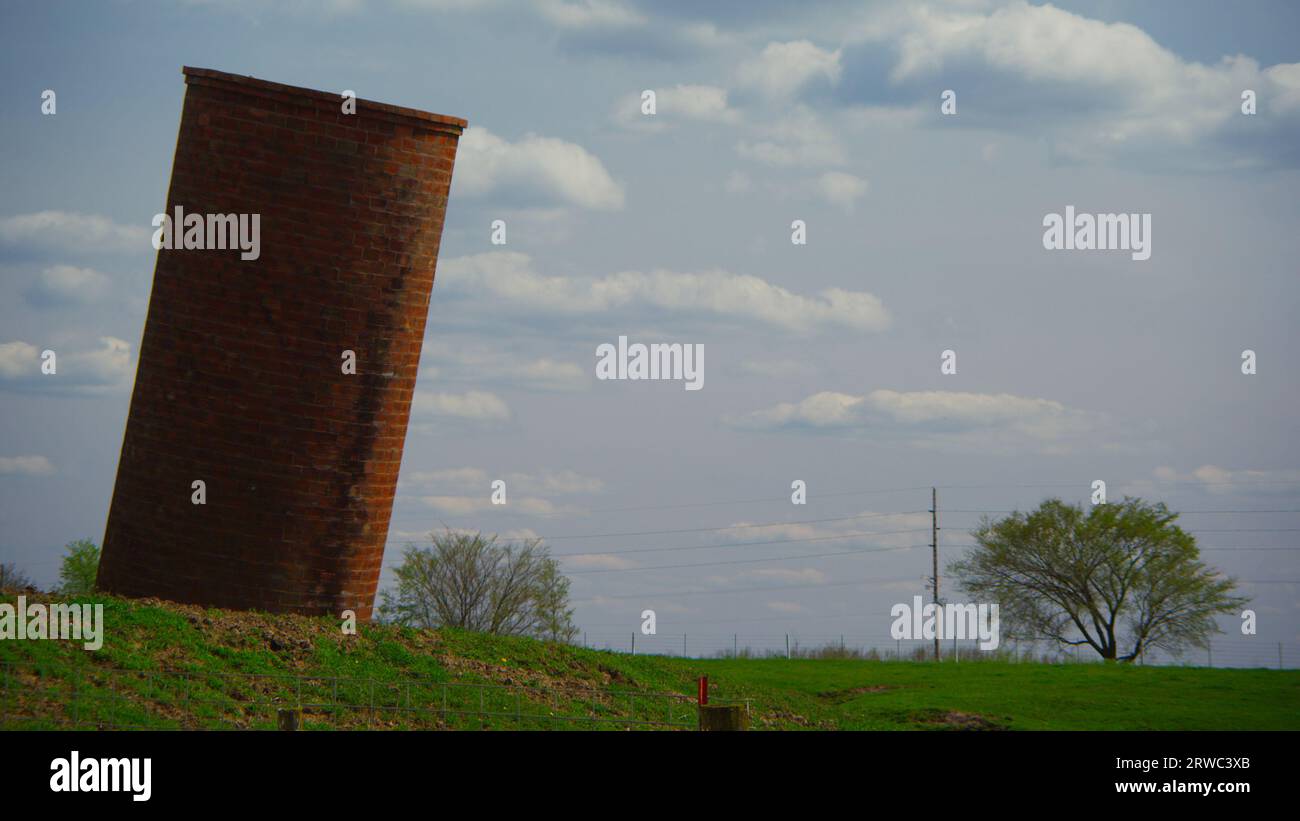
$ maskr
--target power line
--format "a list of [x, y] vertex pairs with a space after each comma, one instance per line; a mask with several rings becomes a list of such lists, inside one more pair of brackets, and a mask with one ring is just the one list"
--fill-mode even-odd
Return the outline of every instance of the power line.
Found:
[[[1300, 546], [1203, 546], [1197, 545], [1199, 551], [1226, 551], [1230, 552], [1241, 551], [1291, 551], [1300, 550]], [[952, 544], [945, 547], [962, 548], [976, 548], [982, 546], [977, 544]]]
[[704, 595], [720, 595], [751, 592], [772, 592], [797, 589], [816, 589], [855, 586], [859, 587], [879, 584], [918, 581], [914, 578], [903, 578], [901, 579], [880, 579], [868, 581], [860, 581], [798, 585], [784, 585], [750, 588], [734, 588], [726, 589], [675, 591], [612, 595], [606, 595], [583, 599], [572, 599], [570, 603], [591, 602], [613, 599], [623, 599]]
[[895, 516], [912, 515], [928, 512], [929, 511], [909, 511], [874, 513], [806, 520], [734, 525], [723, 527], [696, 528], [612, 533], [582, 534], [555, 536], [539, 536], [540, 539], [552, 541], [573, 539], [608, 538], [626, 536], [657, 535], [721, 531], [743, 529], [750, 529], [799, 525]]
[[876, 553], [903, 551], [930, 546], [929, 543], [899, 547], [880, 548], [775, 557], [768, 557], [738, 560], [728, 560], [712, 562], [649, 566], [628, 568], [614, 568], [571, 572], [564, 575], [573, 576], [606, 573], [620, 573], [641, 571], [686, 568], [779, 561], [796, 560], [836, 556], [862, 555]]
[[755, 546], [824, 541], [869, 536], [892, 535], [923, 532], [924, 528], [892, 531], [864, 531], [828, 536], [759, 541], [724, 543], [720, 544], [603, 550], [599, 551], [554, 553], [551, 557], [559, 559], [573, 557], [598, 556], [632, 553], [647, 553], [721, 549], [744, 546]]
[[[1273, 514], [1284, 513], [1300, 513], [1300, 509], [1240, 509], [1236, 510], [1228, 509], [1200, 510], [1190, 509], [1170, 510], [1170, 512], [1178, 515], [1191, 514], [1234, 514], [1267, 513]], [[945, 512], [952, 513], [1026, 513], [1031, 511], [1026, 510], [1006, 509], [946, 509]]]

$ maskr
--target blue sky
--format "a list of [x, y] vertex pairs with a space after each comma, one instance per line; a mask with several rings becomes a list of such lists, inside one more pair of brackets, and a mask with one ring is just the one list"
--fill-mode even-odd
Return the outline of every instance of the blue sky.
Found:
[[[1223, 636], [1243, 653], [1300, 644], [1299, 566], [1295, 514], [1208, 512], [1300, 509], [1296, 376], [1287, 359], [1295, 340], [1300, 83], [1296, 6], [1284, 3], [743, 3], [420, 0], [260, 2], [7, 3], [0, 12], [0, 150], [0, 556], [50, 584], [65, 541], [102, 538], [151, 279], [150, 218], [163, 206], [183, 95], [182, 64], [212, 68], [468, 118], [457, 164], [388, 554], [441, 525], [547, 539], [572, 576], [579, 623], [594, 641], [627, 641], [643, 609], [656, 609], [659, 632], [724, 645], [723, 635], [837, 637], [887, 645], [890, 606], [922, 591], [928, 565], [928, 486], [940, 485], [940, 511], [1024, 509], [1049, 495], [1085, 502], [1091, 485], [1168, 502], [1200, 536], [1208, 561], [1243, 580], [1260, 616], [1259, 637]], [[596, 381], [595, 349], [619, 336], [706, 346], [706, 389], [687, 392], [677, 383]], [[1042, 218], [1065, 209], [1152, 214], [1153, 255], [1143, 263], [1122, 252], [1052, 252], [1042, 248]], [[943, 513], [942, 554], [955, 559], [978, 513]], [[58, 382], [38, 376], [33, 351], [59, 350]], [[506, 479], [509, 505], [492, 507], [489, 483]], [[808, 505], [789, 504], [792, 480], [808, 482]], [[492, 220], [507, 221], [507, 246], [490, 243]], [[957, 115], [940, 115], [942, 90], [957, 92]], [[1257, 92], [1258, 114], [1240, 113], [1241, 90]], [[940, 374], [940, 352], [957, 351], [957, 374]], [[638, 111], [642, 90], [657, 91], [655, 116]], [[57, 114], [40, 114], [42, 90], [57, 91]], [[1240, 373], [1240, 353], [1257, 351], [1258, 374]], [[807, 222], [808, 244], [789, 243], [794, 219]]]

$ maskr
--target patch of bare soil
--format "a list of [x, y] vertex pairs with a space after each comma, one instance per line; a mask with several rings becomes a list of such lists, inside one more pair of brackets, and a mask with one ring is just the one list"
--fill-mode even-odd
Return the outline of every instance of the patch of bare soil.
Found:
[[837, 705], [845, 703], [863, 694], [885, 692], [896, 688], [891, 685], [870, 685], [851, 688], [821, 692], [817, 694], [818, 698]]
[[921, 712], [913, 715], [912, 719], [918, 723], [934, 729], [947, 730], [959, 730], [982, 731], [1003, 730], [1008, 729], [1005, 725], [994, 719], [976, 714], [957, 711], [948, 711], [935, 709]]

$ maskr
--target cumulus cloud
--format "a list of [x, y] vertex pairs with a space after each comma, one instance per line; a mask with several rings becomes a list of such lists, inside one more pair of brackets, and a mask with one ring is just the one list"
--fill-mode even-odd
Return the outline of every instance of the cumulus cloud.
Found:
[[404, 485], [412, 483], [435, 485], [483, 486], [487, 487], [489, 483], [488, 474], [484, 469], [464, 467], [417, 472], [402, 475], [400, 482]]
[[37, 455], [26, 456], [0, 457], [0, 475], [45, 476], [55, 474], [55, 469], [51, 462], [45, 456]]
[[845, 161], [845, 153], [835, 130], [827, 125], [813, 110], [805, 106], [798, 106], [786, 115], [756, 129], [758, 139], [739, 141], [736, 146], [737, 154], [748, 160], [773, 167], [820, 167], [840, 165]]
[[586, 476], [569, 469], [557, 470], [543, 469], [532, 472], [500, 472], [492, 475], [485, 469], [473, 467], [463, 467], [426, 471], [418, 471], [402, 477], [402, 485], [418, 484], [428, 487], [483, 487], [486, 494], [492, 480], [503, 479], [507, 485], [507, 493], [516, 492], [548, 497], [570, 495], [595, 494], [603, 492], [605, 483], [597, 477]]
[[36, 307], [53, 307], [90, 304], [98, 301], [109, 292], [110, 281], [107, 276], [93, 269], [64, 265], [55, 265], [44, 269], [37, 280], [25, 294], [27, 301]]
[[517, 205], [553, 205], [557, 203], [591, 210], [606, 211], [622, 209], [624, 202], [624, 188], [612, 178], [599, 159], [579, 145], [559, 139], [529, 134], [513, 142], [493, 134], [483, 127], [467, 128], [459, 141], [456, 169], [453, 179], [454, 196], [481, 198], [490, 196]]
[[425, 346], [423, 358], [435, 364], [421, 371], [420, 378], [436, 378], [447, 381], [471, 381], [480, 385], [488, 382], [504, 384], [512, 387], [545, 392], [565, 392], [581, 390], [589, 385], [588, 372], [576, 364], [545, 357], [537, 358], [521, 357], [497, 351], [467, 349], [463, 346], [434, 342]]
[[1159, 483], [1183, 483], [1197, 485], [1209, 493], [1223, 495], [1247, 493], [1251, 495], [1272, 494], [1294, 495], [1300, 486], [1300, 470], [1294, 469], [1271, 470], [1255, 469], [1231, 469], [1207, 464], [1185, 473], [1168, 466], [1162, 466], [1155, 469], [1154, 474]]
[[882, 389], [860, 396], [828, 391], [817, 393], [795, 403], [784, 403], [725, 420], [736, 427], [759, 430], [856, 431], [884, 438], [899, 438], [917, 445], [1010, 446], [1018, 442], [1052, 450], [1094, 430], [1101, 421], [1097, 414], [1070, 409], [1055, 401], [1011, 395], [940, 391], [901, 392]]
[[417, 391], [412, 401], [412, 413], [436, 417], [453, 418], [481, 421], [500, 421], [509, 419], [511, 415], [508, 405], [504, 401], [494, 394], [482, 391], [469, 391], [463, 394]]
[[716, 543], [743, 541], [783, 541], [803, 543], [823, 543], [816, 549], [843, 550], [858, 548], [883, 549], [897, 549], [909, 546], [916, 542], [916, 533], [930, 526], [929, 513], [894, 513], [865, 510], [827, 522], [796, 522], [783, 524], [739, 522], [713, 535]]
[[56, 373], [42, 374], [41, 348], [20, 340], [0, 344], [0, 387], [10, 387], [21, 390], [68, 390], [85, 393], [96, 393], [122, 386], [128, 381], [132, 367], [131, 345], [123, 340], [112, 337], [100, 337], [100, 347], [88, 350], [69, 350], [61, 346], [52, 346], [55, 356]]
[[5, 343], [0, 343], [0, 379], [11, 380], [39, 375], [40, 366], [40, 352], [34, 345], [21, 341], [12, 341]]
[[653, 115], [642, 114], [641, 93], [623, 95], [615, 106], [613, 118], [616, 123], [626, 128], [647, 131], [661, 131], [678, 121], [688, 121], [736, 124], [741, 120], [740, 111], [728, 104], [728, 91], [724, 88], [708, 85], [679, 84], [674, 86], [655, 90], [656, 111]]
[[851, 212], [857, 200], [867, 192], [868, 184], [866, 180], [848, 173], [838, 172], [828, 172], [821, 175], [817, 180], [817, 191], [827, 202]]
[[[866, 34], [869, 49], [897, 43], [897, 58], [888, 76], [892, 86], [929, 93], [936, 79], [945, 76], [960, 98], [964, 89], [997, 88], [998, 94], [982, 94], [980, 107], [961, 108], [961, 123], [1024, 133], [1028, 123], [1046, 133], [1057, 156], [1078, 161], [1098, 161], [1131, 151], [1168, 161], [1240, 165], [1300, 162], [1293, 138], [1300, 121], [1300, 64], [1280, 64], [1265, 68], [1245, 55], [1226, 56], [1211, 65], [1184, 60], [1136, 26], [1121, 22], [1107, 23], [1047, 5], [1012, 2], [989, 11], [919, 6], [890, 10]], [[1260, 102], [1257, 116], [1241, 115], [1241, 92], [1254, 89]], [[1212, 143], [1227, 151], [1201, 151]]]
[[507, 494], [507, 505], [494, 505], [491, 501], [489, 492], [476, 496], [429, 496], [421, 497], [422, 503], [439, 512], [450, 515], [466, 515], [483, 512], [493, 509], [539, 516], [549, 516], [575, 513], [576, 511], [556, 505], [548, 500], [535, 497], [514, 497]]
[[563, 554], [552, 554], [554, 558], [565, 562], [566, 567], [572, 570], [619, 570], [630, 569], [638, 566], [635, 562], [623, 557], [610, 554], [588, 554], [567, 556]]
[[562, 28], [579, 29], [601, 28], [602, 29], [636, 27], [645, 23], [647, 19], [633, 8], [616, 0], [535, 0], [535, 5], [539, 12], [545, 19]]
[[828, 51], [820, 48], [805, 39], [789, 42], [770, 42], [757, 57], [742, 64], [737, 71], [740, 84], [755, 88], [770, 98], [787, 99], [816, 79], [833, 85], [839, 81], [842, 71], [840, 50]]
[[825, 289], [812, 296], [798, 294], [754, 276], [717, 271], [682, 273], [668, 271], [622, 272], [594, 279], [542, 275], [533, 269], [530, 256], [516, 252], [491, 252], [448, 260], [439, 266], [445, 289], [465, 298], [488, 299], [506, 308], [513, 307], [528, 315], [589, 316], [609, 321], [643, 317], [646, 308], [756, 322], [796, 333], [842, 329], [869, 332], [882, 331], [890, 325], [890, 316], [879, 299], [870, 293], [836, 288]]
[[793, 569], [777, 568], [763, 568], [749, 571], [748, 574], [756, 577], [775, 580], [785, 583], [808, 584], [820, 584], [826, 582], [829, 578], [825, 572], [812, 568]]
[[140, 226], [118, 224], [105, 216], [50, 210], [0, 218], [0, 244], [43, 250], [69, 251], [83, 253], [124, 253], [149, 251], [151, 230]]

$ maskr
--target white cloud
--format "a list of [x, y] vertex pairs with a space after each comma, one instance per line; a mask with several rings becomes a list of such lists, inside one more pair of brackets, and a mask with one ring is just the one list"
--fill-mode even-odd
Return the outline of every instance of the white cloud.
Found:
[[409, 473], [401, 475], [401, 484], [414, 483], [428, 485], [452, 485], [489, 487], [489, 480], [486, 470], [466, 467]]
[[494, 474], [484, 469], [472, 467], [463, 467], [411, 473], [402, 477], [402, 485], [416, 484], [431, 487], [435, 486], [480, 487], [487, 493], [493, 479], [502, 479], [507, 483], [507, 496], [516, 492], [546, 497], [568, 495], [596, 494], [604, 491], [604, 482], [596, 477], [586, 476], [571, 470], [552, 470], [544, 469], [532, 472], [503, 472]]
[[834, 392], [819, 392], [797, 403], [781, 403], [771, 408], [753, 412], [742, 420], [742, 426], [760, 429], [796, 426], [807, 426], [816, 428], [853, 426], [862, 422], [859, 407], [865, 403], [865, 397], [855, 396]]
[[103, 216], [51, 210], [0, 218], [0, 242], [7, 245], [28, 246], [52, 250], [92, 253], [117, 252], [146, 252], [150, 250], [149, 242], [151, 231], [145, 227], [118, 224]]
[[509, 419], [511, 414], [508, 406], [504, 401], [492, 393], [480, 391], [469, 391], [463, 394], [416, 391], [411, 408], [414, 413], [435, 416], [484, 421], [497, 421]]
[[838, 172], [828, 172], [821, 175], [817, 181], [817, 191], [827, 202], [852, 212], [856, 200], [862, 197], [867, 191], [868, 185], [866, 180], [848, 173]]
[[775, 167], [820, 167], [840, 165], [845, 161], [845, 152], [835, 131], [824, 123], [813, 111], [805, 106], [798, 106], [783, 117], [758, 129], [759, 140], [741, 140], [736, 147], [738, 154], [748, 160]]
[[558, 495], [596, 494], [604, 491], [604, 483], [601, 479], [582, 475], [572, 470], [550, 471], [545, 470], [535, 474], [521, 473], [512, 473], [507, 475], [507, 482], [527, 492], [550, 496]]
[[486, 490], [483, 494], [476, 496], [462, 496], [438, 495], [421, 497], [421, 501], [431, 508], [449, 515], [468, 515], [493, 509], [539, 516], [549, 516], [572, 512], [566, 508], [560, 507], [547, 500], [534, 497], [514, 497], [507, 494], [507, 505], [493, 505], [490, 499], [490, 492]]
[[828, 578], [824, 572], [813, 568], [794, 569], [776, 568], [765, 568], [749, 571], [749, 575], [776, 580], [786, 583], [809, 584], [818, 584], [826, 582]]
[[940, 391], [901, 392], [882, 389], [860, 396], [828, 391], [814, 394], [797, 403], [782, 403], [738, 417], [730, 417], [726, 420], [737, 427], [762, 430], [792, 429], [869, 431], [872, 436], [903, 438], [913, 444], [929, 446], [954, 445], [960, 446], [1009, 447], [1018, 443], [1055, 449], [1096, 429], [1102, 418], [1097, 414], [1070, 409], [1055, 401], [1011, 395]]
[[53, 306], [94, 303], [109, 292], [110, 279], [104, 274], [93, 269], [64, 265], [56, 265], [43, 269], [35, 285], [26, 292], [26, 299], [35, 306]]
[[[485, 8], [497, 4], [497, 0], [399, 0], [399, 4], [414, 8], [438, 11], [461, 11]], [[350, 4], [355, 0], [344, 0]]]
[[12, 341], [5, 343], [0, 343], [0, 378], [7, 379], [15, 379], [34, 376], [39, 374], [40, 364], [40, 350], [28, 343], [21, 341]]
[[37, 455], [28, 456], [0, 457], [0, 475], [46, 476], [55, 473], [54, 467], [45, 456]]
[[825, 51], [805, 39], [791, 42], [770, 42], [758, 57], [742, 64], [738, 70], [738, 79], [743, 85], [757, 89], [767, 96], [778, 99], [787, 99], [814, 80], [824, 80], [832, 85], [837, 84], [842, 74], [841, 51]]
[[[981, 82], [980, 74], [990, 75], [1003, 91], [983, 109], [965, 108], [962, 114], [980, 125], [1024, 134], [1027, 119], [1047, 130], [1056, 153], [1071, 159], [1093, 161], [1128, 150], [1158, 151], [1166, 159], [1170, 149], [1193, 148], [1234, 131], [1251, 135], [1236, 148], [1201, 157], [1203, 162], [1248, 164], [1267, 161], [1258, 140], [1273, 138], [1275, 152], [1293, 153], [1282, 140], [1291, 141], [1300, 122], [1300, 64], [1281, 64], [1262, 69], [1256, 61], [1243, 55], [1227, 56], [1210, 65], [1184, 60], [1132, 24], [1091, 19], [1048, 5], [1013, 2], [987, 12], [916, 6], [899, 15], [894, 8], [866, 35], [874, 47], [891, 41], [899, 44], [898, 58], [889, 75], [892, 84], [927, 87], [941, 76], [970, 77], [969, 82]], [[1240, 95], [1245, 88], [1255, 90], [1261, 102], [1258, 116], [1244, 117], [1240, 111]]]
[[81, 379], [89, 383], [108, 385], [120, 383], [127, 379], [131, 372], [131, 346], [126, 341], [112, 337], [100, 337], [101, 348], [83, 353], [75, 353], [70, 357], [69, 376]]
[[565, 562], [566, 568], [576, 570], [598, 569], [603, 570], [619, 570], [637, 567], [636, 563], [623, 557], [609, 554], [566, 556], [562, 554], [555, 554], [553, 557]]
[[20, 388], [50, 390], [70, 389], [75, 391], [95, 393], [123, 385], [130, 378], [132, 367], [131, 345], [123, 340], [112, 337], [100, 337], [100, 347], [86, 351], [68, 351], [62, 346], [51, 346], [55, 354], [56, 373], [46, 374], [41, 372], [41, 349], [25, 341], [0, 342], [0, 380]]
[[[1182, 483], [1198, 485], [1209, 493], [1220, 495], [1243, 494], [1256, 495], [1295, 494], [1300, 487], [1300, 470], [1293, 469], [1271, 470], [1249, 469], [1232, 469], [1207, 464], [1183, 474], [1172, 467], [1162, 466], [1155, 469], [1154, 474], [1159, 483]], [[1143, 483], [1134, 483], [1134, 487]]]
[[793, 332], [806, 333], [820, 330], [847, 329], [868, 332], [882, 331], [890, 325], [890, 316], [879, 299], [870, 293], [833, 288], [821, 290], [816, 296], [799, 295], [754, 276], [726, 272], [680, 273], [667, 271], [623, 272], [597, 278], [548, 277], [533, 270], [530, 256], [516, 252], [491, 252], [448, 260], [440, 264], [440, 276], [445, 288], [464, 295], [516, 306], [529, 315], [594, 316], [613, 322], [621, 310], [624, 317], [642, 317], [648, 307], [759, 322]]
[[633, 8], [616, 0], [535, 0], [536, 7], [541, 15], [556, 26], [569, 29], [614, 28], [625, 28], [641, 26], [647, 19]]
[[798, 522], [783, 524], [739, 522], [713, 535], [716, 542], [789, 540], [813, 549], [832, 551], [863, 548], [881, 550], [907, 547], [917, 542], [916, 533], [930, 527], [929, 513], [893, 513], [864, 510], [829, 522]]
[[740, 123], [741, 116], [740, 111], [728, 105], [728, 91], [720, 86], [679, 84], [668, 88], [655, 89], [656, 114], [650, 115], [641, 112], [642, 101], [640, 92], [621, 96], [615, 107], [613, 120], [621, 126], [632, 129], [648, 131], [661, 131], [668, 127], [670, 123], [687, 120], [691, 121], [733, 124]]
[[548, 392], [563, 392], [581, 390], [589, 385], [588, 372], [575, 363], [561, 361], [545, 357], [534, 359], [523, 358], [495, 351], [467, 349], [462, 345], [433, 342], [425, 346], [423, 357], [437, 364], [421, 370], [421, 380], [439, 378], [449, 381], [471, 381], [477, 384], [492, 382], [507, 384], [512, 387]]
[[724, 184], [724, 189], [727, 193], [734, 194], [747, 194], [754, 190], [755, 185], [752, 179], [748, 175], [741, 171], [732, 171], [728, 176]]
[[456, 171], [453, 177], [454, 196], [479, 197], [520, 200], [527, 204], [549, 204], [560, 203], [592, 210], [620, 210], [624, 204], [623, 187], [612, 178], [599, 159], [579, 145], [558, 139], [529, 134], [514, 142], [498, 137], [482, 127], [472, 127], [465, 130], [459, 142]]

